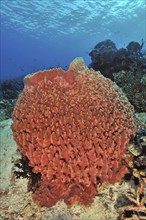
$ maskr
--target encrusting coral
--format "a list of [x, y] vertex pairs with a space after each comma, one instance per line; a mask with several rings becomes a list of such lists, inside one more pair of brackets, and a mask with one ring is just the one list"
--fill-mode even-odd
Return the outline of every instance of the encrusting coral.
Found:
[[101, 184], [105, 182], [111, 183], [120, 182], [123, 176], [127, 171], [127, 163], [132, 159], [125, 154], [129, 140], [133, 138], [135, 134], [135, 122], [133, 108], [118, 86], [110, 80], [101, 75], [100, 73], [86, 67], [82, 59], [78, 58], [71, 63], [68, 71], [66, 72], [60, 68], [42, 71], [25, 77], [24, 82], [24, 89], [17, 102], [12, 116], [13, 120], [12, 128], [15, 140], [22, 154], [27, 157], [29, 161], [29, 165], [33, 167], [33, 172], [41, 175], [41, 179], [37, 183], [33, 193], [33, 198], [38, 205], [51, 207], [62, 198], [69, 206], [77, 202], [84, 205], [89, 205], [97, 193]]

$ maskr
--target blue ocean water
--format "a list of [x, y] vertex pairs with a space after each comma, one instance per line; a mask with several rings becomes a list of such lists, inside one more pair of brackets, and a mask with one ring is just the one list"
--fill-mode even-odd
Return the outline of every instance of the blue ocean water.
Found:
[[52, 67], [58, 67], [67, 68], [70, 62], [76, 57], [83, 57], [87, 65], [91, 62], [90, 58], [88, 54], [97, 43], [104, 40], [109, 39], [115, 42], [118, 47], [124, 47], [131, 41], [136, 41], [140, 43], [142, 39], [146, 42], [146, 32], [145, 28], [146, 24], [146, 19], [145, 15], [146, 9], [146, 0], [74, 0], [1, 0], [1, 71], [0, 69], [1, 80], [14, 78], [23, 76], [27, 74]]

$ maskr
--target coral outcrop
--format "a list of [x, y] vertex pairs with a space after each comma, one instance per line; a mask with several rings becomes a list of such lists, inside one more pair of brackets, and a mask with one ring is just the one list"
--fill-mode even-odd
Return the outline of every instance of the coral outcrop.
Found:
[[127, 171], [127, 164], [130, 159], [125, 154], [129, 140], [133, 138], [135, 134], [135, 122], [133, 114], [133, 108], [118, 86], [110, 80], [101, 75], [100, 73], [86, 67], [82, 59], [76, 58], [70, 65], [68, 71], [63, 71], [61, 68], [42, 71], [25, 77], [24, 82], [24, 89], [17, 102], [12, 116], [13, 120], [12, 128], [15, 140], [22, 154], [27, 157], [34, 173], [41, 175], [40, 179], [36, 184], [33, 191], [33, 198], [38, 205], [51, 207], [62, 198], [69, 206], [77, 202], [84, 205], [89, 205], [97, 193], [100, 186], [103, 182], [113, 183], [120, 182], [123, 176]]
[[11, 115], [13, 111], [13, 109], [15, 105], [16, 101], [18, 98], [19, 93], [22, 91], [23, 87], [23, 81], [21, 79], [17, 79], [15, 80], [10, 80], [0, 81], [0, 121], [2, 121], [11, 118]]
[[101, 71], [102, 74], [108, 78], [114, 80], [113, 74], [114, 72], [125, 71], [129, 71], [133, 72], [134, 76], [137, 72], [142, 72], [146, 71], [145, 57], [143, 51], [142, 51], [144, 44], [143, 39], [141, 45], [137, 42], [133, 41], [128, 44], [126, 48], [123, 48], [117, 49], [115, 43], [108, 39], [109, 40], [102, 41], [95, 45], [94, 49], [89, 53], [89, 56], [91, 56], [91, 61], [90, 67], [97, 71], [97, 70]]
[[126, 48], [117, 49], [116, 45], [110, 40], [104, 40], [106, 41], [99, 42], [89, 54], [91, 57], [92, 63], [91, 61], [90, 67], [97, 71], [101, 71], [104, 76], [113, 80], [118, 86], [122, 88], [130, 102], [134, 107], [136, 112], [146, 112], [146, 53], [143, 48], [144, 44], [143, 39], [141, 45], [137, 42], [133, 41], [128, 44]]
[[146, 74], [142, 75], [142, 72], [137, 72], [136, 76], [135, 74], [134, 76], [133, 72], [128, 71], [119, 71], [121, 72], [113, 73], [114, 79], [114, 80], [118, 86], [122, 88], [123, 92], [124, 91], [127, 96], [127, 97], [130, 102], [134, 107], [136, 112], [146, 112], [146, 84], [145, 82]]

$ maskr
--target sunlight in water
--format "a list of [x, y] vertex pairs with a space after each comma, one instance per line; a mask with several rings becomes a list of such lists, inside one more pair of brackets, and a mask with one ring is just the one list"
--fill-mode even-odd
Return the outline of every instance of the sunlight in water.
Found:
[[[118, 28], [119, 23], [127, 22], [137, 18], [140, 13], [144, 13], [144, 0], [119, 0], [121, 1], [113, 0], [98, 1], [96, 0], [71, 0], [62, 1], [56, 0], [30, 0], [32, 1], [24, 0], [2, 0], [1, 5], [2, 10], [1, 11], [3, 19], [1, 24], [8, 28], [12, 25], [16, 28], [25, 32], [36, 32], [38, 36], [46, 34], [54, 33], [55, 36], [67, 34], [77, 34], [82, 32], [86, 34], [91, 35], [95, 32], [99, 34], [105, 29], [108, 31], [114, 24], [114, 29]], [[116, 30], [117, 35], [120, 30]], [[110, 36], [113, 33], [109, 33]]]

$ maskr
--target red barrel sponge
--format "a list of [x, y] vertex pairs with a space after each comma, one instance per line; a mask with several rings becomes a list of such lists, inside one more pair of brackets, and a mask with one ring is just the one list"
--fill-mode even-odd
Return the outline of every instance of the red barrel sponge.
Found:
[[33, 172], [41, 174], [41, 179], [33, 193], [33, 197], [37, 204], [49, 207], [53, 206], [58, 200], [63, 199], [69, 206], [77, 202], [84, 205], [89, 205], [97, 193], [100, 185], [104, 182], [113, 183], [120, 182], [123, 176], [127, 171], [127, 158], [125, 154], [129, 140], [135, 135], [135, 124], [133, 108], [119, 87], [109, 79], [102, 76], [100, 72], [96, 72], [92, 69], [88, 69], [81, 58], [76, 58], [70, 65], [68, 71], [64, 71], [61, 68], [42, 71], [25, 77], [24, 82], [24, 89], [17, 102], [12, 116], [13, 120], [12, 128], [14, 136], [21, 153], [29, 159], [29, 163], [33, 168]]

